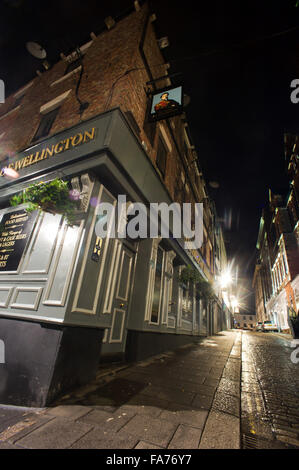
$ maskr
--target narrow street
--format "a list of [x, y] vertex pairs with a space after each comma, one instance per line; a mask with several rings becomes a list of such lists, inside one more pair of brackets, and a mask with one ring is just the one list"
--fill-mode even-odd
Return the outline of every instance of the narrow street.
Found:
[[114, 365], [101, 368], [95, 381], [64, 396], [50, 407], [42, 409], [22, 409], [14, 407], [0, 407], [0, 449], [60, 448], [129, 449], [281, 449], [299, 448], [299, 382], [298, 365], [291, 361], [292, 346], [290, 338], [284, 335], [232, 330], [202, 340], [197, 344], [188, 345], [141, 362], [129, 365]]

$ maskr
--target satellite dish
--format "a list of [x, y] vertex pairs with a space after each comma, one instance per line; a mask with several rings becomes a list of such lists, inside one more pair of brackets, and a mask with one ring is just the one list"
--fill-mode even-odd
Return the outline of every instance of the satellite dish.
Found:
[[36, 58], [41, 59], [45, 59], [47, 55], [47, 54], [44, 48], [40, 45], [38, 43], [29, 41], [29, 42], [26, 43], [26, 48], [29, 53]]

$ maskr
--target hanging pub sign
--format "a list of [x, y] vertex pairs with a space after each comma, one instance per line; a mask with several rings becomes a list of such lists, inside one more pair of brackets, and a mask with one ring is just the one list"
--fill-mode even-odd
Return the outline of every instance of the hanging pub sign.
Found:
[[155, 92], [151, 97], [150, 111], [148, 116], [149, 121], [156, 121], [169, 118], [182, 113], [183, 111], [183, 86], [172, 87], [167, 87]]
[[35, 222], [38, 211], [35, 211], [30, 214], [23, 210], [16, 211], [4, 214], [0, 223], [0, 271], [17, 271], [24, 251], [27, 244]]

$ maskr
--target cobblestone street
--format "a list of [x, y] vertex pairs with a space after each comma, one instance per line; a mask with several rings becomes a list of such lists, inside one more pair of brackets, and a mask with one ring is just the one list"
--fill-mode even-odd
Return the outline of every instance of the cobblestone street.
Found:
[[299, 414], [298, 410], [299, 394], [299, 365], [292, 362], [290, 356], [293, 351], [290, 339], [281, 335], [235, 331], [228, 331], [202, 340], [197, 344], [190, 345], [154, 357], [149, 360], [129, 365], [117, 365], [101, 368], [95, 381], [63, 397], [51, 406], [44, 409], [22, 409], [14, 407], [0, 407], [0, 449], [61, 448], [94, 449], [238, 449], [243, 448], [282, 449], [299, 447]]
[[249, 448], [279, 448], [288, 443], [299, 447], [299, 364], [291, 362], [291, 353], [295, 350], [290, 346], [290, 341], [274, 333], [243, 333], [242, 350], [242, 422], [243, 446]]

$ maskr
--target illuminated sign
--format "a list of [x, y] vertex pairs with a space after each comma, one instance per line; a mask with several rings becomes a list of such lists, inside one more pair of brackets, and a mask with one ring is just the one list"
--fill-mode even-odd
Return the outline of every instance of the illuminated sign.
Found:
[[[73, 148], [86, 143], [94, 139], [95, 137], [95, 127], [88, 131], [80, 132], [63, 140], [62, 140], [57, 143], [31, 154], [27, 155], [20, 159], [12, 163], [8, 164], [7, 168], [10, 168], [18, 172], [24, 168], [35, 164], [43, 160], [47, 159], [56, 155], [61, 154]], [[0, 175], [3, 176], [5, 175], [5, 168], [2, 168]]]
[[0, 223], [0, 271], [17, 271], [19, 266], [20, 261], [30, 236], [35, 221], [37, 216], [37, 211], [30, 214], [23, 210], [20, 210], [4, 214]]
[[168, 118], [183, 113], [183, 92], [182, 85], [178, 87], [170, 87], [162, 89], [154, 93], [151, 98], [151, 103], [149, 115], [149, 121], [155, 121]]

